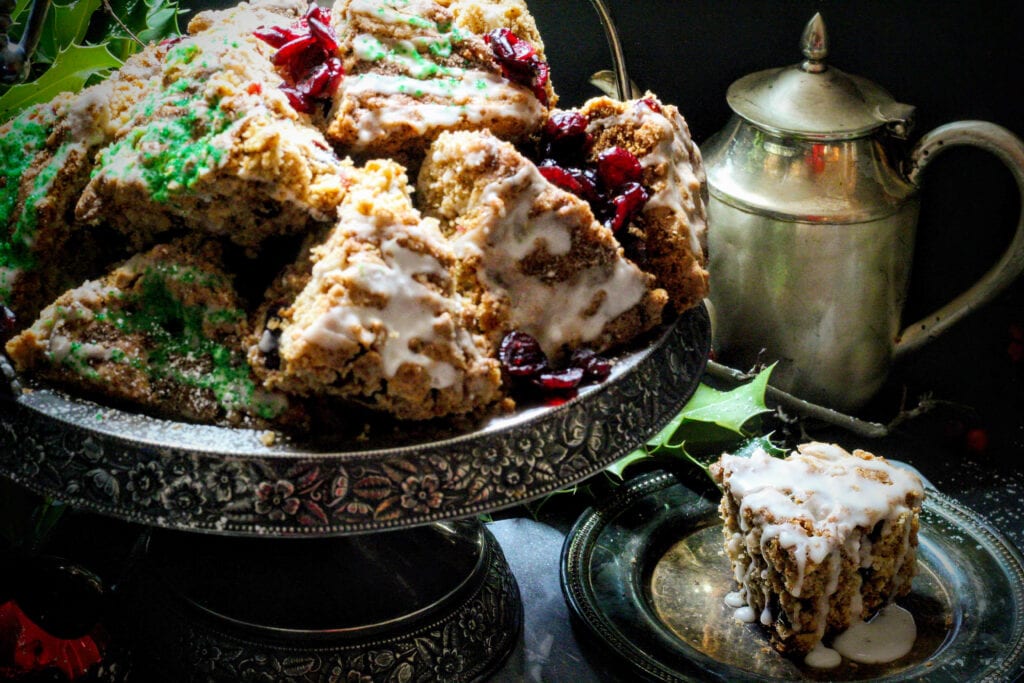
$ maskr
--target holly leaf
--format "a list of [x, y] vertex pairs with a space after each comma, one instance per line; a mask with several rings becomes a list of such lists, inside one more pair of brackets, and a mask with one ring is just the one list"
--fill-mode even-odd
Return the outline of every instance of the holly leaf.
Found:
[[636, 450], [606, 467], [606, 471], [610, 474], [615, 476], [621, 480], [625, 478], [623, 472], [630, 466], [640, 462], [652, 459], [654, 457], [651, 451], [645, 448], [641, 448]]
[[772, 366], [764, 370], [749, 382], [729, 391], [720, 391], [702, 383], [677, 416], [661, 431], [653, 437], [643, 446], [606, 468], [609, 473], [622, 479], [627, 468], [637, 463], [656, 458], [684, 458], [706, 470], [707, 464], [689, 454], [686, 446], [717, 444], [728, 447], [751, 438], [742, 428], [752, 419], [769, 410], [765, 403], [765, 393]]
[[73, 0], [65, 4], [54, 3], [47, 14], [36, 51], [32, 57], [33, 62], [52, 63], [60, 53], [73, 45], [81, 45], [84, 41], [93, 13], [101, 7], [103, 0]]
[[49, 101], [59, 93], [69, 91], [78, 92], [90, 77], [97, 75], [104, 77], [113, 69], [117, 68], [123, 64], [102, 45], [85, 47], [73, 45], [59, 52], [51, 67], [44, 74], [34, 81], [13, 86], [0, 96], [0, 121], [7, 120], [26, 108], [36, 104]]
[[744, 434], [742, 426], [756, 415], [769, 411], [764, 401], [764, 395], [773, 365], [759, 373], [753, 380], [730, 391], [723, 392], [703, 384], [699, 385], [695, 393], [684, 409], [682, 417], [685, 421], [709, 422], [740, 435]]
[[110, 0], [111, 11], [120, 20], [110, 22], [103, 39], [109, 46], [112, 52], [120, 58], [124, 59], [142, 48], [138, 41], [144, 44], [153, 42], [169, 37], [179, 35], [181, 31], [178, 19], [188, 11], [181, 9], [178, 0]]

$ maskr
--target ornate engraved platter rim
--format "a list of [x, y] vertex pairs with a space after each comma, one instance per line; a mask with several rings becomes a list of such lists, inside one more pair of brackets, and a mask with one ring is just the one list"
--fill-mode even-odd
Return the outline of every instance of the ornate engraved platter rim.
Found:
[[[89, 510], [152, 526], [235, 535], [309, 536], [360, 533], [464, 517], [511, 506], [575, 483], [606, 466], [667, 424], [693, 392], [704, 368], [710, 343], [710, 324], [706, 310], [702, 306], [681, 316], [648, 346], [624, 358], [614, 377], [562, 405], [520, 414], [492, 428], [436, 441], [381, 450], [326, 453], [220, 448], [198, 449], [175, 444], [173, 426], [161, 443], [135, 440], [132, 434], [113, 434], [92, 425], [71, 424], [61, 415], [48, 415], [20, 400], [1, 399], [0, 422], [0, 472], [30, 489]], [[256, 440], [251, 431], [214, 428], [222, 446], [236, 436]]]

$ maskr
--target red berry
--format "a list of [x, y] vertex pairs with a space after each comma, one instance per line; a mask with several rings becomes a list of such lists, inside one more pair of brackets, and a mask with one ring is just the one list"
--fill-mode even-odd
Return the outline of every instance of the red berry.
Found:
[[603, 186], [612, 193], [630, 183], [638, 183], [642, 180], [643, 169], [637, 157], [627, 149], [616, 146], [602, 151], [598, 156], [597, 165], [597, 172]]
[[301, 113], [311, 113], [313, 110], [313, 105], [309, 98], [292, 86], [282, 85], [280, 88], [287, 98], [292, 107], [297, 111]]
[[590, 169], [567, 168], [557, 165], [553, 160], [546, 160], [538, 167], [541, 173], [549, 182], [590, 202], [595, 202], [600, 199], [595, 174]]
[[329, 67], [325, 63], [314, 67], [307, 75], [304, 79], [295, 86], [297, 91], [311, 98], [319, 98], [324, 95], [328, 88], [331, 80], [331, 75]]
[[255, 36], [272, 47], [279, 48], [291, 40], [294, 40], [296, 36], [282, 27], [274, 26], [267, 27], [261, 26], [254, 31]]
[[583, 162], [592, 144], [592, 136], [587, 130], [589, 123], [588, 118], [577, 112], [556, 112], [547, 121], [543, 130], [541, 143], [543, 152], [545, 156], [558, 160], [559, 165], [579, 165]]
[[308, 23], [311, 33], [316, 39], [320, 46], [329, 53], [335, 53], [339, 48], [339, 40], [337, 35], [333, 28], [329, 24], [314, 17], [309, 17]]
[[612, 230], [616, 232], [629, 223], [641, 212], [649, 197], [647, 191], [638, 183], [633, 182], [623, 188], [621, 193], [611, 199], [612, 215], [606, 224]]
[[549, 102], [546, 88], [549, 78], [549, 68], [546, 62], [540, 59], [532, 45], [516, 36], [510, 29], [503, 27], [492, 31], [484, 36], [484, 40], [490, 47], [492, 53], [501, 68], [504, 77], [519, 84], [529, 86], [539, 101], [546, 106]]
[[512, 331], [504, 337], [499, 347], [499, 359], [505, 371], [513, 377], [533, 377], [548, 369], [548, 360], [536, 339], [525, 332]]
[[341, 59], [337, 57], [331, 57], [326, 63], [330, 75], [330, 79], [327, 87], [329, 95], [333, 95], [338, 89], [344, 75], [344, 68]]
[[570, 111], [560, 111], [552, 114], [546, 122], [543, 133], [548, 140], [553, 141], [586, 135], [589, 121], [582, 113]]
[[567, 170], [555, 165], [543, 165], [538, 168], [543, 177], [553, 184], [562, 189], [578, 196], [583, 196], [584, 189], [580, 182]]
[[555, 372], [542, 373], [533, 380], [536, 385], [548, 391], [562, 391], [574, 389], [582, 382], [584, 375], [584, 369], [577, 367], [569, 367], [562, 370]]
[[330, 12], [324, 8], [315, 3], [312, 3], [303, 17], [307, 22], [311, 19], [319, 21], [325, 24], [330, 24]]
[[298, 60], [302, 59], [304, 53], [311, 47], [317, 45], [317, 39], [310, 34], [306, 34], [295, 38], [284, 44], [280, 48], [274, 55], [272, 59], [273, 64], [277, 66], [289, 66]]
[[582, 348], [576, 350], [573, 354], [570, 361], [570, 366], [582, 368], [584, 375], [584, 379], [602, 383], [611, 373], [612, 365], [610, 361], [598, 355], [591, 349]]

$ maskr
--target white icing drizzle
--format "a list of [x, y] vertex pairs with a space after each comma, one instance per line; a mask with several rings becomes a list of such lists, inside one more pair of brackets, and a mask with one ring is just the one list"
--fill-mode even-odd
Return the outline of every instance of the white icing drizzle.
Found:
[[354, 36], [352, 54], [359, 62], [370, 65], [369, 70], [357, 67], [343, 80], [337, 94], [338, 101], [348, 98], [373, 104], [358, 105], [351, 114], [357, 131], [353, 150], [365, 150], [392, 129], [410, 129], [420, 136], [432, 130], [483, 126], [495, 120], [520, 120], [529, 126], [543, 117], [544, 107], [527, 89], [506, 79], [499, 73], [479, 68], [466, 68], [439, 63], [435, 57], [445, 58], [451, 55], [453, 46], [465, 39], [457, 28], [441, 27], [424, 18], [435, 6], [421, 2], [382, 2], [378, 0], [353, 0], [342, 13], [346, 17], [367, 16], [374, 24], [384, 23], [399, 27], [398, 38], [389, 39], [365, 33]]
[[882, 608], [869, 622], [857, 621], [835, 638], [833, 646], [837, 652], [847, 659], [864, 664], [877, 664], [895, 661], [910, 652], [916, 639], [917, 631], [913, 616], [909, 611], [895, 604]]
[[842, 660], [841, 655], [835, 650], [827, 647], [819, 641], [805, 656], [804, 663], [809, 667], [822, 669], [833, 668], [839, 665]]
[[[357, 74], [346, 78], [338, 91], [346, 96], [366, 98], [376, 95], [406, 95], [408, 98], [390, 98], [386, 105], [375, 108], [357, 108], [354, 117], [357, 133], [357, 140], [352, 147], [357, 150], [365, 149], [391, 128], [407, 126], [421, 136], [429, 130], [455, 128], [463, 124], [479, 127], [490, 121], [510, 118], [534, 122], [542, 115], [541, 104], [534, 97], [523, 97], [521, 92], [499, 76], [482, 71], [466, 70], [458, 77], [451, 76], [438, 79], [417, 80], [407, 76], [372, 73]], [[443, 101], [424, 100], [430, 96]]]
[[[550, 355], [566, 342], [586, 343], [598, 338], [608, 323], [640, 302], [646, 291], [644, 275], [637, 267], [622, 259], [582, 269], [571, 279], [561, 280], [524, 273], [518, 263], [538, 250], [554, 256], [567, 255], [573, 246], [570, 225], [559, 211], [535, 212], [534, 208], [541, 193], [556, 191], [543, 177], [532, 163], [524, 163], [514, 174], [491, 182], [481, 191], [478, 210], [484, 217], [452, 240], [457, 256], [479, 255], [482, 259], [481, 277], [490, 290], [505, 294], [511, 302], [512, 327], [531, 333]], [[473, 159], [467, 156], [463, 161], [469, 165]]]
[[[738, 522], [741, 531], [726, 538], [727, 552], [733, 557], [744, 543], [747, 557], [764, 556], [767, 545], [774, 540], [790, 553], [797, 567], [796, 577], [783, 576], [785, 591], [800, 598], [808, 562], [827, 568], [826, 584], [814, 607], [819, 641], [825, 631], [830, 597], [838, 589], [843, 556], [857, 558], [861, 567], [869, 567], [874, 560], [867, 533], [880, 523], [886, 535], [897, 521], [914, 512], [908, 505], [923, 498], [923, 489], [917, 476], [880, 458], [874, 458], [858, 450], [852, 455], [836, 445], [814, 443], [802, 445], [785, 459], [774, 458], [760, 448], [749, 458], [723, 455], [719, 464], [723, 482], [740, 507]], [[727, 596], [727, 604], [733, 606], [741, 600], [747, 606], [750, 574], [758, 569], [756, 562], [733, 562], [733, 571], [740, 590]], [[910, 540], [911, 525], [905, 522], [894, 575], [913, 552]], [[850, 604], [851, 613], [856, 620], [863, 611], [860, 574], [855, 574], [857, 583]], [[822, 649], [808, 656], [815, 661], [830, 661], [834, 658]], [[774, 623], [767, 606], [761, 615], [762, 624]], [[761, 604], [769, 605], [766, 581]]]
[[[315, 250], [312, 278], [304, 293], [326, 292], [336, 287], [349, 291], [357, 290], [383, 302], [379, 305], [356, 304], [346, 296], [320, 314], [299, 333], [303, 340], [326, 349], [374, 348], [381, 356], [385, 377], [393, 377], [404, 364], [420, 365], [429, 374], [432, 389], [447, 388], [459, 380], [458, 372], [451, 364], [412, 350], [417, 342], [455, 344], [454, 357], [461, 358], [476, 351], [470, 340], [457, 335], [455, 342], [437, 331], [456, 328], [452, 320], [460, 315], [459, 303], [424, 284], [428, 277], [448, 278], [448, 269], [427, 251], [418, 251], [402, 245], [416, 243], [441, 247], [443, 239], [435, 221], [427, 218], [413, 225], [388, 211], [372, 211], [373, 202], [355, 200], [342, 205], [339, 224], [328, 242]], [[338, 247], [348, 241], [375, 244], [379, 248], [350, 252]], [[391, 186], [389, 192], [403, 194], [403, 189]]]

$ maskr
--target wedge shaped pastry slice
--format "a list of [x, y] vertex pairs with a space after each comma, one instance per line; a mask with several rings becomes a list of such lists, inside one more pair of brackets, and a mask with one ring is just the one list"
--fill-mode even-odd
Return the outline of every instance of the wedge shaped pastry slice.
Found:
[[582, 346], [598, 352], [625, 342], [658, 324], [667, 299], [665, 291], [655, 286], [654, 278], [626, 259], [611, 230], [597, 222], [587, 202], [549, 183], [534, 164], [509, 144], [486, 132], [459, 132], [442, 134], [430, 149], [419, 176], [418, 193], [425, 213], [439, 219], [458, 258], [458, 286], [477, 306], [478, 325], [495, 342], [510, 331], [524, 332], [536, 338], [549, 358], [557, 359]]
[[295, 418], [286, 399], [260, 389], [251, 376], [242, 345], [248, 331], [246, 315], [220, 262], [220, 245], [190, 239], [158, 246], [133, 257], [102, 278], [89, 281], [65, 293], [43, 311], [37, 322], [7, 343], [6, 349], [18, 370], [85, 393], [128, 403], [160, 416], [210, 423], [260, 424], [268, 420]]
[[321, 238], [311, 240], [298, 262], [284, 273], [269, 294], [256, 328], [258, 334], [250, 351], [250, 361], [268, 388], [303, 395], [318, 394], [341, 397], [408, 419], [423, 419], [470, 412], [500, 399], [501, 376], [499, 363], [489, 355], [487, 341], [470, 331], [471, 309], [456, 292], [451, 275], [455, 257], [435, 220], [422, 218], [412, 205], [405, 169], [392, 161], [372, 161], [357, 172], [340, 207], [337, 224]]

